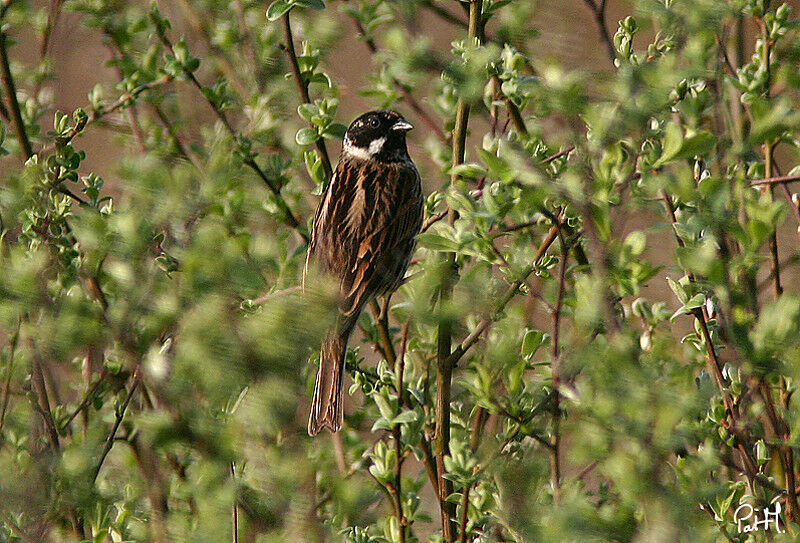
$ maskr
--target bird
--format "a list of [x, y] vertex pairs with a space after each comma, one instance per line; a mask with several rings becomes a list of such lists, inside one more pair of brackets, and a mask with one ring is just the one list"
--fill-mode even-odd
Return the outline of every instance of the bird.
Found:
[[339, 300], [335, 322], [322, 341], [308, 425], [308, 434], [313, 437], [326, 428], [334, 434], [343, 424], [342, 392], [347, 344], [365, 305], [378, 296], [393, 292], [402, 282], [414, 249], [416, 235], [420, 232], [423, 216], [423, 199], [420, 175], [407, 150], [406, 134], [414, 127], [398, 113], [390, 110], [376, 110], [364, 113], [355, 119], [346, 130], [338, 163], [316, 211], [303, 278], [304, 287], [312, 273], [320, 273], [338, 281]]

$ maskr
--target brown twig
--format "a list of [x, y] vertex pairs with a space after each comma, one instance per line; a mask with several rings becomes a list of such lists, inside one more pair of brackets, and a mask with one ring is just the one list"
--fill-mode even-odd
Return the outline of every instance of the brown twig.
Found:
[[560, 325], [565, 286], [569, 246], [564, 242], [563, 235], [559, 232], [561, 237], [562, 255], [559, 272], [558, 288], [555, 309], [553, 315], [553, 333], [551, 375], [553, 401], [552, 412], [552, 434], [550, 454], [551, 483], [554, 504], [558, 504], [560, 497], [561, 476], [560, 447], [561, 440], [560, 423], [562, 415], [560, 401], [560, 342]]
[[396, 357], [388, 323], [388, 308], [390, 293], [385, 297], [383, 309], [379, 306], [378, 302], [374, 299], [370, 301], [370, 306], [373, 312], [380, 341], [382, 348], [381, 350], [387, 362], [393, 367], [396, 363]]
[[[146, 153], [147, 149], [139, 124], [136, 104], [132, 103], [126, 110], [131, 131], [142, 153]], [[111, 43], [106, 43], [111, 55], [112, 64], [114, 65], [117, 78], [121, 84], [124, 80], [124, 76], [120, 67], [117, 56], [117, 51], [121, 52], [116, 42], [112, 39]]]
[[[444, 540], [449, 543], [455, 541], [456, 536], [455, 513], [455, 504], [447, 500], [453, 489], [453, 483], [446, 475], [444, 460], [449, 453], [450, 429], [450, 404], [452, 373], [455, 364], [452, 360], [452, 322], [448, 319], [443, 319], [438, 326], [437, 338], [435, 420], [434, 442], [437, 473], [439, 481], [439, 502]], [[452, 164], [453, 168], [464, 162], [467, 132], [470, 109], [469, 103], [463, 97], [458, 100], [453, 131]], [[445, 274], [440, 293], [440, 306], [449, 299], [457, 274], [454, 252], [445, 256]], [[482, 0], [473, 0], [468, 7], [469, 16], [468, 40], [477, 39], [480, 35], [480, 29], [482, 13]], [[456, 218], [456, 211], [450, 208], [447, 215], [448, 221], [452, 226]], [[451, 185], [457, 184], [460, 178], [454, 172], [451, 176]]]
[[298, 292], [302, 290], [302, 286], [294, 286], [286, 289], [275, 291], [254, 299], [249, 302], [254, 306], [262, 305], [267, 302], [273, 299]]
[[[402, 467], [404, 462], [404, 458], [401, 439], [402, 433], [400, 424], [394, 424], [392, 428], [392, 434], [395, 447], [395, 453], [396, 459], [394, 477], [394, 482], [390, 488], [393, 498], [394, 510], [400, 529], [400, 542], [405, 543], [406, 539], [406, 530], [408, 522], [404, 514], [402, 504]], [[403, 404], [404, 388], [403, 383], [405, 360], [405, 352], [407, 343], [408, 331], [408, 324], [406, 321], [403, 326], [401, 349], [400, 356], [396, 358], [394, 365], [396, 377], [396, 382], [395, 386], [398, 398], [398, 414], [401, 412]]]
[[607, 3], [606, 0], [600, 0], [596, 3], [595, 0], [584, 0], [584, 2], [591, 10], [597, 24], [600, 34], [601, 39], [605, 46], [610, 60], [613, 64], [616, 56], [613, 41], [607, 29], [605, 20]]
[[87, 392], [79, 405], [65, 421], [62, 425], [62, 427], [66, 427], [82, 412], [88, 407], [93, 400], [94, 395], [99, 387], [104, 382], [107, 375], [107, 370], [104, 368], [101, 372], [97, 380], [91, 388]]
[[[781, 283], [780, 264], [777, 236], [777, 232], [773, 231], [769, 238], [769, 242], [772, 265], [772, 272], [775, 296], [777, 297], [781, 295], [783, 291]], [[773, 153], [777, 142], [768, 142], [763, 145], [765, 162], [764, 161], [766, 178], [772, 177], [773, 167]], [[774, 185], [770, 184], [761, 186], [761, 190], [768, 192], [773, 196], [773, 189]], [[768, 49], [765, 54], [769, 54]]]
[[131, 386], [123, 403], [117, 412], [115, 421], [105, 443], [96, 466], [95, 466], [91, 480], [95, 481], [109, 452], [113, 446], [117, 432], [124, 418], [128, 406], [133, 397], [141, 379], [141, 375], [138, 368], [136, 368]]
[[[220, 75], [224, 76], [230, 83], [233, 90], [241, 101], [246, 103], [248, 94], [246, 85], [241, 82], [237, 76], [233, 66], [227, 57], [225, 50], [215, 43], [215, 41], [206, 23], [208, 19], [202, 14], [198, 14], [194, 9], [191, 3], [186, 0], [178, 0], [177, 3], [183, 14], [186, 20], [195, 32], [201, 36], [208, 48], [208, 52], [213, 54], [213, 59]], [[252, 65], [257, 67], [257, 62]]]
[[[238, 534], [238, 502], [236, 498], [234, 498], [232, 506], [231, 518], [232, 526], [232, 543], [238, 543], [239, 539]], [[232, 479], [235, 483], [235, 463], [230, 461], [229, 468], [230, 474]]]
[[[757, 477], [758, 470], [757, 465], [747, 445], [748, 439], [738, 426], [739, 412], [738, 407], [731, 396], [722, 371], [722, 364], [718, 356], [716, 348], [713, 343], [702, 308], [697, 308], [691, 311], [700, 329], [700, 336], [706, 347], [706, 365], [708, 373], [712, 376], [722, 397], [730, 423], [727, 428], [736, 437], [736, 446], [742, 456], [743, 470], [751, 484]], [[677, 219], [674, 206], [668, 194], [662, 190], [662, 196], [670, 221], [673, 225], [677, 223]], [[674, 231], [674, 236], [679, 247], [685, 247], [683, 239]], [[693, 274], [688, 273], [689, 281], [695, 284], [696, 280]]]
[[33, 155], [33, 150], [27, 134], [16, 93], [16, 89], [10, 66], [7, 50], [7, 37], [5, 29], [0, 29], [0, 79], [3, 85], [3, 91], [6, 96], [7, 103], [7, 114], [10, 115], [12, 123], [23, 157], [24, 162]]
[[43, 419], [45, 428], [47, 429], [51, 445], [54, 451], [59, 452], [61, 448], [59, 435], [55, 423], [51, 408], [47, 391], [40, 357], [37, 352], [32, 338], [28, 338], [28, 342], [32, 352], [32, 360], [31, 385], [35, 395], [35, 406]]
[[8, 406], [10, 385], [13, 374], [14, 360], [20, 332], [21, 322], [21, 318], [17, 324], [16, 329], [9, 342], [10, 350], [8, 361], [7, 373], [3, 388], [2, 399], [0, 402], [0, 435], [3, 428]]
[[519, 109], [513, 101], [501, 91], [502, 83], [497, 75], [493, 73], [492, 78], [494, 82], [496, 91], [503, 99], [510, 117], [517, 131], [522, 135], [528, 136], [528, 131], [521, 113]]
[[800, 181], [800, 174], [793, 175], [787, 175], [783, 176], [767, 177], [763, 179], [754, 180], [749, 182], [750, 186], [772, 185], [775, 184], [784, 184], [793, 182]]
[[557, 237], [561, 222], [551, 227], [538, 249], [532, 264], [526, 267], [520, 274], [518, 279], [513, 282], [500, 299], [496, 306], [493, 314], [483, 319], [450, 355], [449, 362], [453, 365], [457, 363], [470, 348], [493, 323], [497, 314], [501, 312], [512, 298], [518, 293], [519, 289], [524, 283], [529, 275], [534, 271], [536, 262], [542, 258], [550, 246]]
[[[426, 111], [413, 95], [409, 87], [394, 77], [392, 75], [391, 80], [393, 85], [401, 94], [403, 98], [422, 121], [436, 136], [445, 145], [449, 143], [449, 137], [440, 127], [430, 114]], [[378, 50], [377, 46], [373, 38], [367, 34], [360, 21], [353, 15], [353, 20], [357, 30], [371, 54], [376, 54]]]
[[[291, 9], [282, 16], [283, 23], [285, 46], [287, 54], [295, 81], [304, 103], [312, 103], [308, 89], [308, 82], [305, 81], [300, 70], [295, 50], [290, 20]], [[315, 143], [328, 181], [332, 178], [332, 164], [323, 138], [318, 138]]]
[[139, 86], [129, 92], [121, 96], [117, 101], [106, 107], [101, 107], [91, 112], [88, 116], [85, 123], [77, 123], [67, 134], [56, 141], [43, 147], [37, 154], [40, 156], [53, 151], [58, 145], [65, 145], [71, 141], [85, 129], [89, 125], [94, 123], [103, 117], [120, 109], [129, 104], [143, 93], [170, 82], [172, 79], [170, 75], [165, 75], [157, 79]]
[[[309, 239], [308, 235], [302, 227], [300, 222], [289, 207], [281, 193], [281, 188], [276, 184], [274, 180], [270, 179], [263, 170], [252, 157], [248, 157], [242, 162], [246, 165], [254, 172], [269, 189], [275, 197], [275, 202], [283, 215], [284, 222], [298, 232], [306, 243]], [[206, 102], [231, 136], [236, 138], [238, 134], [225, 113], [213, 101], [206, 98]], [[183, 71], [186, 77], [205, 98], [204, 88], [191, 70], [184, 68]], [[158, 35], [162, 44], [171, 51], [173, 47], [171, 42], [164, 31], [159, 27]]]

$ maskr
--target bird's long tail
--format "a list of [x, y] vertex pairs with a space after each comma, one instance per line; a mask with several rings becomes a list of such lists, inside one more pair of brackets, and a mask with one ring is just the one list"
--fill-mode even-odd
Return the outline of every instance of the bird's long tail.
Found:
[[349, 327], [340, 327], [325, 338], [322, 344], [318, 371], [315, 384], [308, 426], [308, 432], [310, 436], [316, 435], [326, 427], [332, 432], [337, 432], [341, 427], [343, 422], [342, 391], [347, 345], [353, 326]]

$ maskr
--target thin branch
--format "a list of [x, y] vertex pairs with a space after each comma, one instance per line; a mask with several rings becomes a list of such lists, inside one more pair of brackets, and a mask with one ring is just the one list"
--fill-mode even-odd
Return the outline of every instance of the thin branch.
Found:
[[21, 324], [21, 318], [17, 324], [16, 329], [10, 340], [10, 352], [8, 362], [7, 373], [3, 388], [2, 399], [0, 402], [0, 435], [3, 428], [8, 406], [10, 385], [12, 379], [15, 355], [19, 337]]
[[517, 131], [522, 135], [526, 136], [528, 135], [528, 131], [521, 113], [519, 109], [511, 99], [502, 92], [502, 83], [497, 75], [493, 73], [492, 77], [497, 93], [501, 95], [505, 103], [507, 111]]
[[[489, 415], [488, 411], [482, 407], [477, 407], [474, 413], [470, 430], [470, 449], [473, 454], [476, 452], [481, 440], [485, 423]], [[464, 490], [460, 506], [459, 525], [460, 543], [467, 543], [468, 539], [468, 533], [467, 529], [469, 506], [469, 494], [475, 482], [471, 482]], [[475, 466], [473, 474], [477, 474], [479, 466]]]
[[[286, 50], [294, 78], [304, 103], [312, 103], [308, 89], [308, 83], [303, 78], [295, 51], [290, 19], [291, 9], [282, 16]], [[315, 143], [328, 181], [332, 179], [332, 164], [323, 138], [319, 138]]]
[[10, 113], [12, 124], [20, 146], [23, 156], [23, 161], [25, 161], [33, 155], [33, 150], [27, 134], [25, 125], [22, 118], [20, 106], [17, 98], [15, 85], [11, 71], [7, 50], [7, 36], [4, 29], [0, 29], [0, 79], [3, 85], [3, 91], [8, 102], [7, 107], [7, 112]]
[[[781, 283], [780, 266], [779, 252], [777, 238], [777, 231], [773, 231], [770, 236], [769, 242], [772, 264], [772, 271], [775, 297], [781, 296], [783, 290]], [[772, 177], [773, 167], [773, 153], [777, 142], [768, 142], [764, 144], [765, 174], [767, 178]], [[763, 192], [769, 192], [772, 197], [774, 185], [762, 185], [760, 190]], [[769, 55], [769, 49], [766, 49], [765, 54]]]
[[65, 145], [71, 141], [83, 131], [87, 126], [96, 122], [103, 117], [120, 109], [131, 104], [138, 96], [145, 92], [164, 85], [172, 80], [172, 76], [165, 75], [157, 79], [139, 86], [127, 93], [121, 96], [117, 101], [106, 107], [101, 107], [92, 111], [89, 115], [85, 122], [76, 124], [66, 135], [43, 147], [37, 154], [41, 156], [53, 151], [56, 147]]
[[[232, 88], [242, 102], [247, 102], [247, 87], [241, 82], [237, 76], [233, 66], [227, 57], [226, 50], [216, 44], [214, 38], [204, 22], [208, 20], [204, 14], [199, 15], [193, 8], [192, 4], [186, 0], [178, 0], [177, 3], [183, 14], [185, 19], [197, 34], [201, 35], [207, 47], [209, 53], [213, 54], [213, 59], [220, 75], [223, 75], [230, 83]], [[254, 61], [253, 67], [258, 66]]]
[[606, 0], [599, 0], [599, 4], [592, 0], [583, 0], [586, 5], [590, 8], [597, 24], [600, 34], [601, 39], [603, 42], [607, 51], [610, 61], [613, 63], [616, 57], [616, 53], [614, 47], [613, 40], [608, 31], [606, 25], [606, 9], [607, 5]]
[[553, 161], [557, 159], [567, 155], [572, 152], [575, 148], [574, 146], [570, 146], [566, 148], [551, 155], [543, 160], [541, 164], [548, 164]]
[[64, 427], [68, 426], [75, 418], [79, 414], [87, 408], [92, 403], [94, 396], [100, 385], [104, 382], [107, 375], [107, 371], [104, 367], [99, 376], [98, 379], [86, 394], [79, 405], [61, 426]]
[[793, 182], [800, 181], [800, 174], [796, 174], [792, 175], [779, 176], [771, 177], [767, 177], [763, 179], [754, 180], [749, 182], [750, 186], [770, 185], [777, 184], [784, 184]]
[[381, 350], [387, 362], [393, 367], [396, 363], [396, 357], [388, 323], [388, 308], [389, 300], [391, 295], [387, 294], [385, 298], [383, 308], [381, 308], [375, 299], [371, 300], [370, 304], [379, 334], [379, 340], [382, 346]]
[[800, 234], [800, 202], [795, 202], [792, 194], [789, 190], [786, 184], [780, 184], [781, 188], [789, 206], [792, 210], [793, 214], [798, 225], [798, 234]]
[[483, 319], [451, 354], [448, 360], [453, 365], [457, 363], [470, 348], [479, 340], [481, 336], [491, 325], [497, 316], [517, 293], [528, 277], [535, 270], [535, 263], [542, 258], [557, 236], [561, 223], [559, 223], [551, 227], [546, 236], [539, 247], [531, 265], [527, 266], [520, 274], [519, 278], [513, 282], [498, 302], [492, 315]]
[[[146, 153], [147, 149], [139, 124], [136, 104], [132, 104], [126, 110], [132, 134], [133, 134], [142, 153]], [[123, 83], [124, 77], [117, 58], [117, 52], [122, 53], [115, 40], [112, 38], [110, 43], [107, 44], [117, 76], [118, 82]]]
[[[712, 375], [722, 397], [730, 423], [726, 426], [736, 438], [736, 445], [742, 457], [744, 472], [751, 483], [757, 478], [758, 470], [756, 462], [747, 446], [748, 438], [738, 426], [739, 413], [738, 406], [733, 400], [722, 372], [722, 365], [711, 337], [702, 308], [695, 308], [692, 313], [700, 329], [700, 336], [706, 346], [707, 354], [705, 358], [708, 373]], [[662, 196], [671, 224], [675, 225], [677, 221], [674, 205], [668, 194], [662, 190]], [[683, 239], [674, 231], [674, 236], [679, 247], [685, 247]], [[688, 273], [689, 281], [695, 284], [696, 280], [693, 274]]]
[[103, 450], [100, 455], [98, 462], [93, 471], [92, 481], [96, 480], [98, 475], [107, 456], [113, 446], [116, 434], [124, 418], [128, 406], [141, 379], [141, 375], [137, 367], [134, 375], [132, 384], [122, 405], [117, 412], [115, 421], [105, 443]]
[[63, 2], [60, 0], [51, 0], [47, 18], [47, 22], [44, 30], [39, 52], [39, 64], [41, 64], [49, 49], [50, 40], [58, 20]]
[[40, 357], [37, 352], [32, 338], [28, 338], [28, 342], [33, 354], [31, 377], [31, 382], [32, 388], [35, 394], [35, 405], [43, 419], [45, 427], [48, 432], [51, 445], [54, 451], [59, 452], [61, 447], [59, 435], [54, 420], [50, 406]]
[[[305, 242], [309, 241], [309, 237], [299, 221], [292, 212], [281, 193], [281, 188], [271, 179], [266, 174], [263, 170], [252, 157], [248, 157], [242, 162], [246, 165], [258, 176], [275, 196], [275, 202], [283, 215], [285, 224], [295, 229]], [[206, 98], [206, 102], [210, 107], [231, 136], [236, 138], [238, 134], [224, 112], [212, 101]], [[192, 71], [185, 68], [183, 70], [184, 74], [187, 78], [198, 90], [205, 98], [204, 88]], [[171, 51], [173, 47], [171, 42], [165, 33], [159, 29], [159, 36], [161, 43]]]
[[425, 232], [427, 230], [435, 223], [447, 216], [449, 210], [446, 209], [438, 213], [427, 218], [423, 223], [421, 228], [421, 232]]
[[[786, 517], [788, 521], [796, 520], [799, 509], [796, 487], [793, 449], [788, 444], [791, 438], [791, 433], [785, 421], [784, 417], [778, 414], [775, 405], [769, 385], [766, 381], [764, 375], [759, 378], [759, 391], [762, 398], [767, 416], [775, 435], [782, 439], [778, 448], [779, 458], [784, 474], [784, 482], [787, 489], [786, 506]], [[780, 279], [781, 268], [778, 251], [777, 232], [773, 231], [770, 237], [770, 245], [772, 260], [772, 269], [774, 292], [776, 298], [780, 297], [783, 291]], [[765, 160], [765, 175], [770, 178], [774, 170], [779, 170], [773, 156], [777, 142], [769, 142], [764, 146]], [[774, 184], [762, 187], [774, 195]], [[769, 55], [769, 50], [765, 44], [765, 55]], [[789, 204], [797, 210], [789, 196]], [[782, 387], [786, 389], [785, 381], [781, 379]], [[785, 183], [780, 186], [788, 193]]]
[[532, 226], [539, 224], [540, 220], [538, 219], [534, 219], [526, 222], [507, 226], [500, 228], [495, 229], [490, 231], [489, 234], [492, 238], [494, 238], [510, 233]]
[[[393, 85], [401, 94], [403, 98], [422, 121], [435, 135], [445, 145], [449, 143], [449, 138], [433, 118], [421, 105], [412, 94], [410, 88], [399, 80], [392, 76], [391, 81]], [[367, 34], [363, 26], [355, 15], [352, 18], [359, 34], [362, 38], [370, 53], [374, 55], [378, 50], [377, 46], [373, 38]]]
[[560, 444], [561, 440], [560, 425], [562, 414], [560, 402], [560, 342], [560, 326], [565, 286], [569, 246], [564, 242], [563, 235], [559, 232], [562, 248], [562, 256], [559, 271], [558, 289], [555, 309], [553, 315], [553, 334], [551, 376], [553, 401], [552, 412], [552, 436], [550, 454], [550, 473], [554, 504], [558, 504], [560, 500], [561, 474], [560, 451]]
[[[234, 497], [232, 508], [231, 518], [232, 526], [232, 543], [238, 543], [239, 539], [238, 534], [238, 500]], [[229, 468], [231, 477], [235, 484], [235, 462], [230, 462]]]
[[[452, 373], [454, 365], [452, 361], [452, 322], [445, 318], [439, 323], [437, 335], [435, 418], [435, 428], [434, 439], [436, 466], [439, 483], [439, 502], [444, 540], [449, 543], [456, 540], [455, 504], [447, 500], [453, 490], [453, 483], [446, 476], [444, 460], [449, 453], [450, 429], [450, 404]], [[460, 97], [457, 104], [452, 140], [452, 166], [454, 167], [464, 162], [470, 105], [464, 98]], [[446, 253], [444, 265], [446, 269], [440, 292], [440, 306], [444, 305], [449, 298], [457, 275], [457, 271], [454, 253]], [[468, 41], [479, 39], [482, 13], [482, 0], [473, 0], [468, 7], [469, 12]], [[448, 221], [452, 226], [456, 218], [456, 211], [450, 208], [447, 215]], [[452, 173], [450, 182], [452, 187], [460, 181], [457, 173]]]
[[302, 290], [302, 286], [295, 286], [286, 289], [275, 291], [249, 301], [252, 306], [257, 306], [262, 305], [267, 302], [277, 298], [298, 292]]
[[443, 20], [460, 27], [464, 29], [468, 29], [468, 22], [453, 14], [449, 11], [432, 0], [421, 0], [420, 5], [424, 7]]
[[[395, 454], [396, 458], [394, 474], [394, 483], [389, 487], [393, 497], [394, 510], [400, 529], [400, 543], [405, 543], [406, 539], [406, 530], [408, 522], [403, 512], [402, 501], [402, 468], [404, 460], [401, 438], [402, 434], [402, 429], [400, 424], [394, 424], [392, 428], [392, 434], [395, 447]], [[395, 386], [398, 399], [398, 416], [402, 409], [403, 403], [402, 399], [404, 394], [403, 382], [405, 361], [405, 352], [407, 343], [408, 329], [407, 321], [403, 326], [403, 332], [400, 356], [395, 359], [394, 366], [396, 377], [396, 382]]]

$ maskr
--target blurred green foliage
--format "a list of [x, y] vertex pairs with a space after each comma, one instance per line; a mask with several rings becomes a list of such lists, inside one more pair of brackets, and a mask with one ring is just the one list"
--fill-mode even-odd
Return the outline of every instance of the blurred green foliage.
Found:
[[[126, 2], [118, 0], [69, 0], [44, 6], [13, 0], [0, 4], [0, 179], [0, 468], [0, 541], [345, 541], [356, 543], [434, 541], [767, 541], [779, 530], [800, 530], [796, 453], [800, 416], [793, 394], [800, 374], [799, 199], [788, 190], [799, 177], [800, 42], [790, 6], [764, 0], [639, 0], [610, 36], [606, 0], [585, 0], [610, 59], [609, 69], [576, 69], [530, 54], [538, 35], [535, 3], [519, 0], [441, 1], [324, 0]], [[339, 109], [356, 90], [371, 106], [399, 108], [417, 125], [411, 151], [424, 176], [427, 218], [408, 280], [391, 299], [387, 316], [366, 311], [347, 357], [349, 396], [344, 429], [336, 436], [307, 437], [305, 421], [320, 340], [334, 317], [335, 287], [315, 276], [299, 289], [314, 206], [327, 181], [350, 116]], [[82, 109], [54, 112], [49, 88], [59, 82], [46, 46], [61, 11], [101, 37], [109, 55], [116, 86], [97, 81]], [[103, 179], [83, 163], [95, 151], [81, 136], [102, 129], [114, 132], [114, 179]], [[733, 516], [741, 502], [762, 509], [781, 503], [781, 526], [746, 534]], [[345, 65], [366, 55], [371, 58], [364, 88], [344, 90]], [[40, 60], [22, 63], [14, 36], [34, 34], [44, 43]], [[455, 39], [443, 50], [420, 23], [433, 20]], [[342, 44], [355, 35], [365, 48], [351, 60]]]

